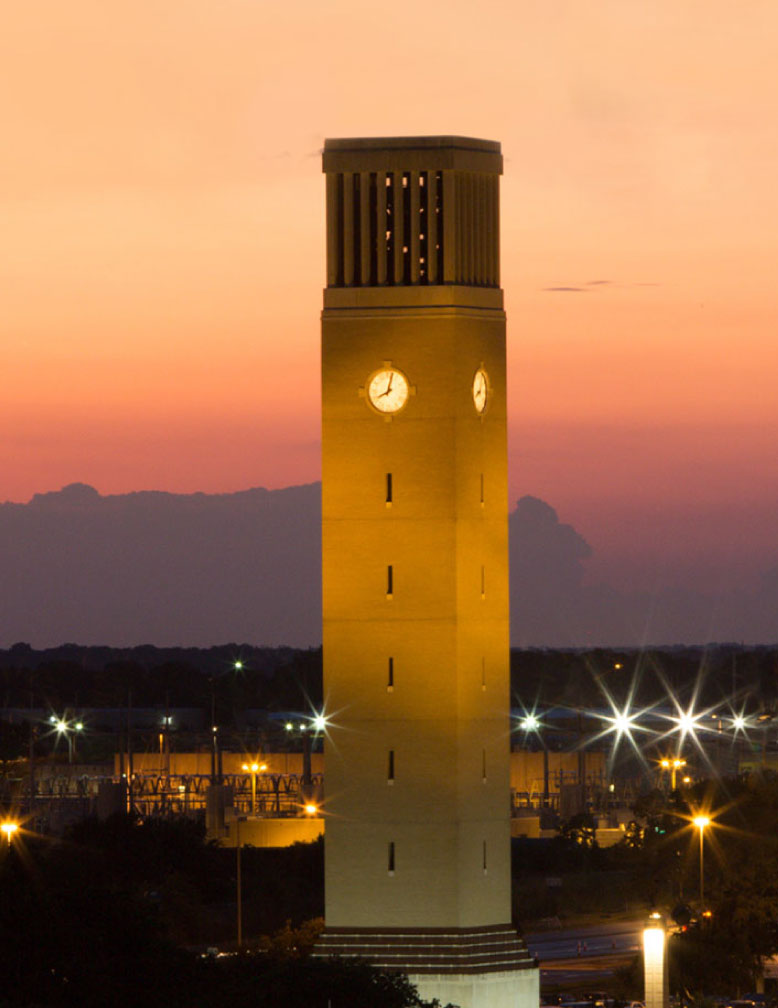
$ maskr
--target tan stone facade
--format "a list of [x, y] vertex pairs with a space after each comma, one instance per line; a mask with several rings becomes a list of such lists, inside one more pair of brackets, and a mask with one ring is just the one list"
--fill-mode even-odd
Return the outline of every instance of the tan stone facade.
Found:
[[[464, 972], [479, 929], [510, 929], [510, 801], [505, 320], [499, 283], [497, 207], [501, 155], [495, 143], [456, 137], [326, 142], [324, 156], [328, 206], [328, 281], [322, 320], [324, 693], [327, 713], [325, 882], [327, 931], [322, 951], [349, 934], [371, 933], [385, 957], [404, 944], [403, 934], [452, 935], [452, 972]], [[512, 965], [531, 965], [518, 941]], [[353, 954], [364, 946], [355, 936]]]

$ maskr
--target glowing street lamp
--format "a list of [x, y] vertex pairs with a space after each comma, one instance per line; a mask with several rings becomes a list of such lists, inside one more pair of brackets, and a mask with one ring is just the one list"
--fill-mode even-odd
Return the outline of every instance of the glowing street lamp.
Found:
[[700, 901], [701, 906], [704, 910], [704, 830], [711, 822], [710, 818], [704, 815], [698, 815], [692, 821], [694, 826], [699, 829], [699, 877]]
[[12, 843], [12, 839], [19, 829], [19, 825], [17, 822], [9, 821], [5, 821], [0, 824], [0, 830], [6, 837], [9, 848]]
[[318, 806], [311, 802], [305, 804], [304, 809], [305, 813], [309, 816], [313, 816], [317, 814], [318, 810]]
[[663, 770], [669, 770], [671, 777], [671, 790], [676, 790], [676, 779], [677, 771], [681, 769], [686, 765], [686, 760], [677, 757], [672, 759], [667, 758], [660, 760], [660, 765]]
[[68, 747], [68, 762], [72, 764], [75, 747], [75, 733], [83, 732], [84, 726], [81, 721], [70, 723], [65, 719], [53, 715], [49, 718], [49, 722], [53, 725], [58, 736], [65, 736]]
[[267, 768], [266, 764], [260, 764], [256, 762], [253, 762], [249, 764], [246, 763], [242, 764], [243, 771], [251, 773], [252, 789], [251, 812], [256, 814], [256, 773], [265, 771]]
[[663, 919], [659, 913], [651, 913], [647, 921], [643, 933], [644, 971], [644, 1001], [646, 1008], [665, 1008], [669, 1002], [668, 963], [666, 952], [666, 932]]
[[541, 744], [543, 753], [543, 806], [547, 808], [549, 801], [549, 761], [547, 744], [542, 730], [543, 724], [534, 712], [528, 712], [525, 710], [524, 716], [519, 720], [518, 727], [525, 732], [525, 737], [531, 733], [534, 733]]

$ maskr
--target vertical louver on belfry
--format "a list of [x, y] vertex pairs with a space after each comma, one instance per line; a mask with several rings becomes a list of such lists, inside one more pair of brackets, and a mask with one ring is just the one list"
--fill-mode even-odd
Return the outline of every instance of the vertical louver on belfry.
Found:
[[[451, 144], [460, 138], [440, 138], [450, 144], [414, 150], [409, 158], [414, 164], [403, 164], [403, 150], [392, 143], [382, 150], [380, 139], [367, 149], [360, 145], [364, 170], [354, 171], [354, 150], [347, 141], [328, 141], [323, 155], [327, 178], [328, 247], [327, 252], [328, 287], [444, 285], [449, 284], [499, 288], [499, 196], [498, 175], [501, 165], [499, 147], [486, 141], [464, 141], [461, 151]], [[379, 152], [383, 155], [381, 168], [373, 169], [371, 162]], [[350, 170], [339, 170], [346, 155]], [[387, 152], [393, 162], [391, 171], [386, 168]]]

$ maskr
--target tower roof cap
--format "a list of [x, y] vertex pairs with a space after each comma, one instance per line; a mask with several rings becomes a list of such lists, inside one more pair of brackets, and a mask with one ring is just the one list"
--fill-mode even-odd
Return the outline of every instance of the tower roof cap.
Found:
[[323, 155], [323, 171], [328, 172], [351, 171], [442, 170], [448, 169], [502, 173], [502, 160], [500, 142], [463, 136], [443, 135], [440, 136], [336, 138], [325, 139]]

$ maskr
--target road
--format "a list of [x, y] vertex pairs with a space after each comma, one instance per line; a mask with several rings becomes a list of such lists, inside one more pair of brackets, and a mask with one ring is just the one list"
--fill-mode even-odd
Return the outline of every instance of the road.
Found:
[[621, 921], [572, 929], [537, 932], [524, 937], [532, 954], [542, 961], [609, 955], [628, 956], [640, 950], [643, 924], [642, 919], [631, 921]]
[[643, 919], [628, 921], [621, 921], [571, 929], [539, 932], [526, 935], [525, 939], [531, 953], [539, 959], [541, 968], [541, 984], [551, 980], [557, 983], [574, 983], [584, 981], [606, 981], [616, 969], [630, 960], [641, 948]]

